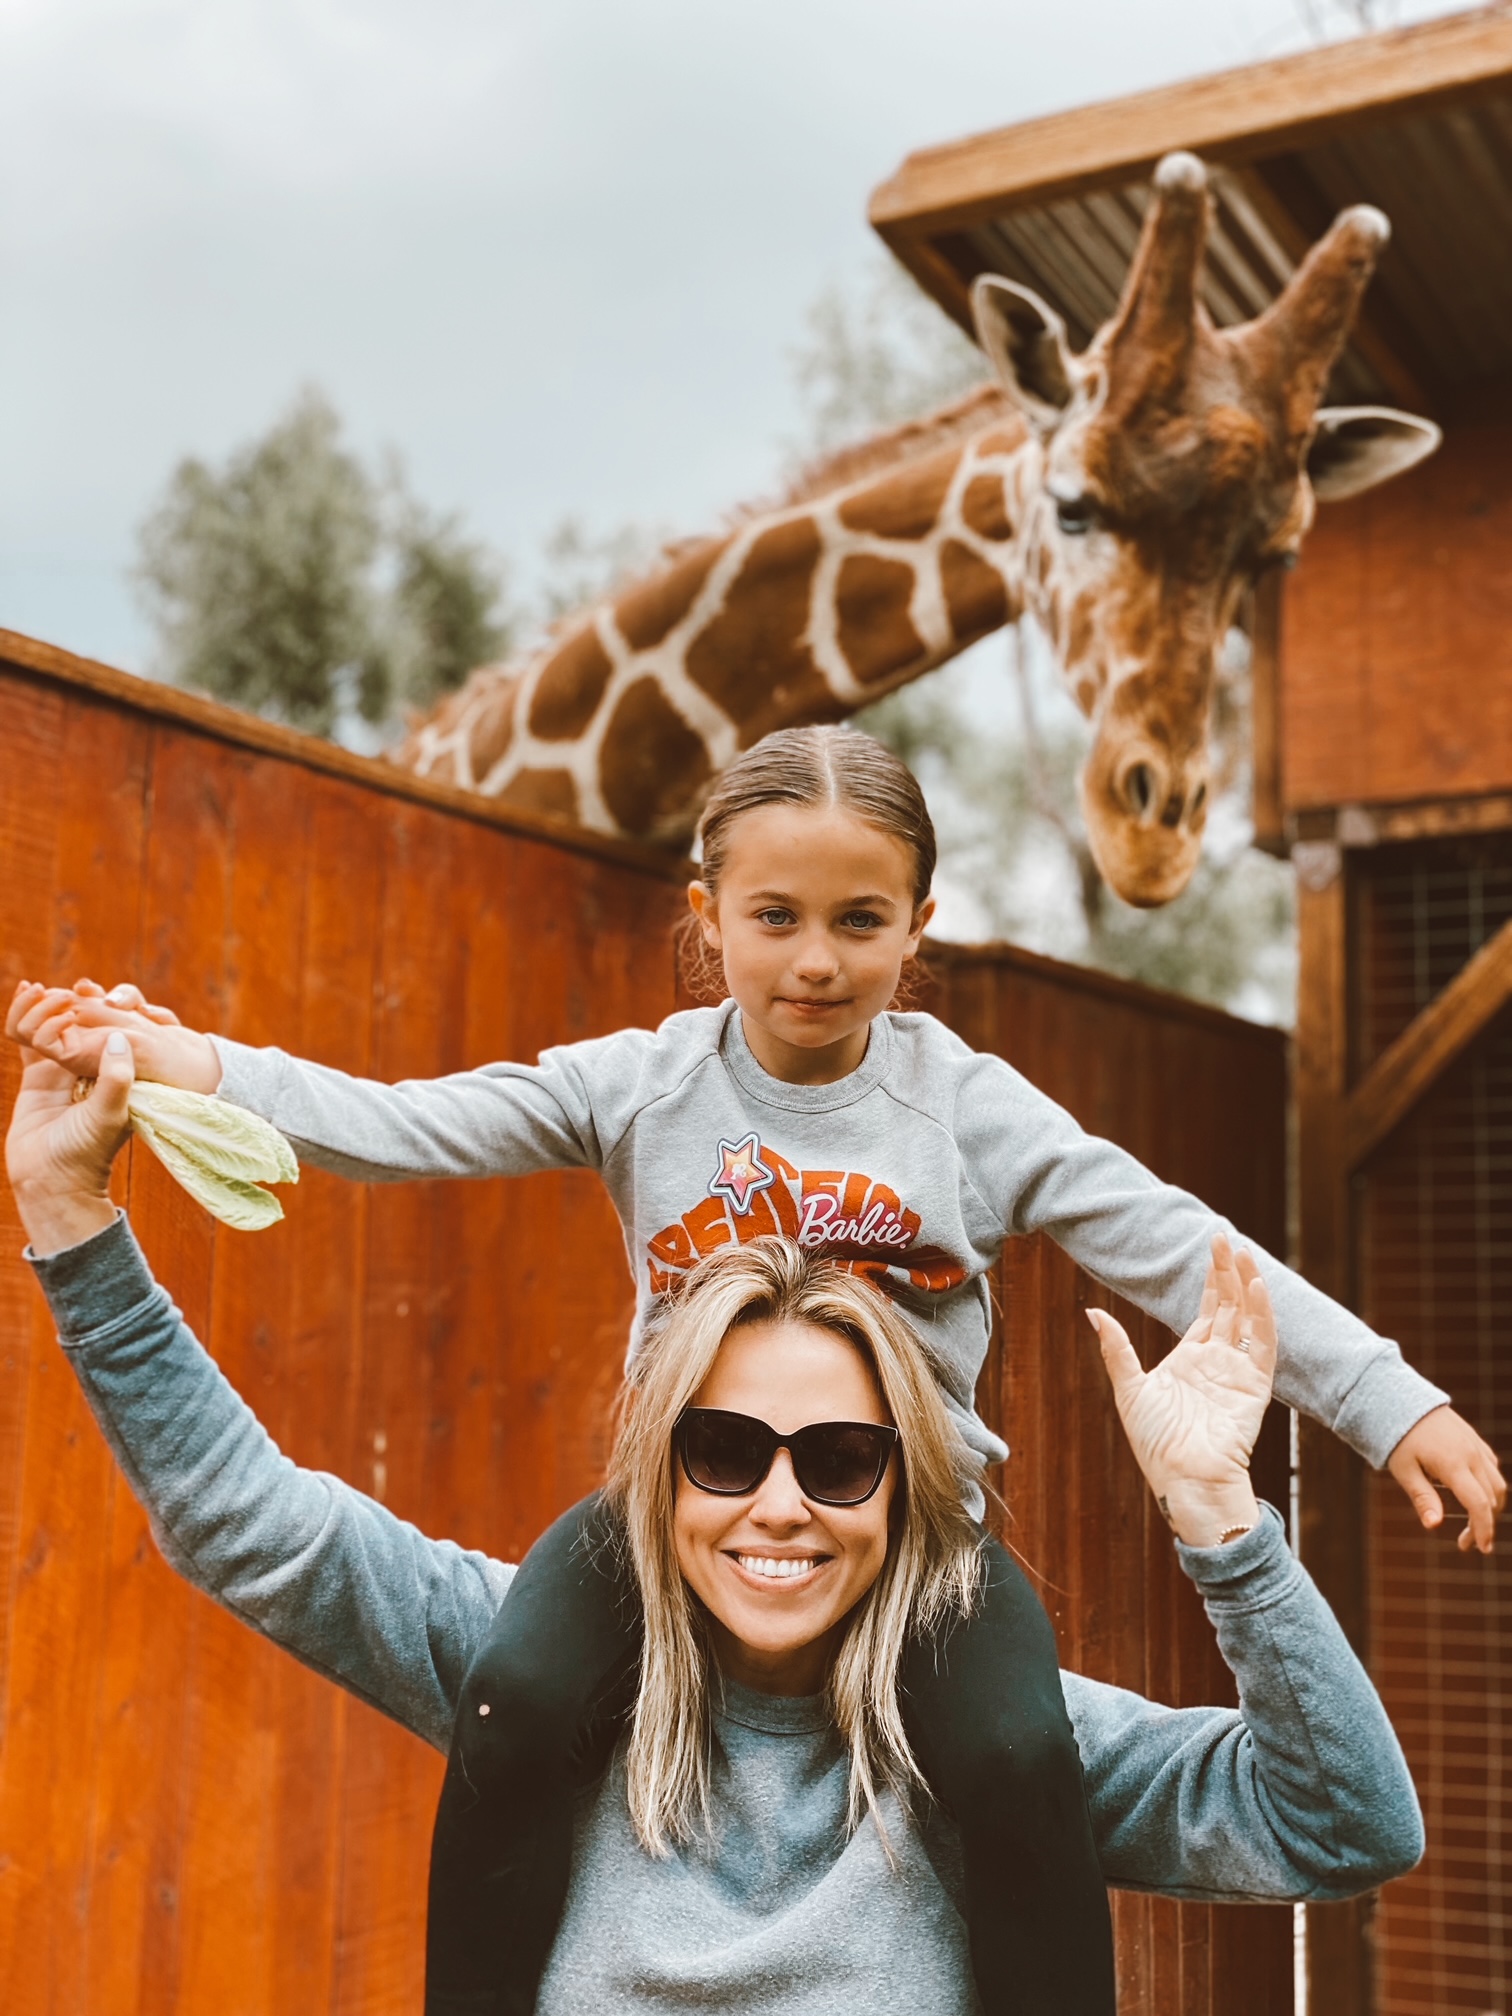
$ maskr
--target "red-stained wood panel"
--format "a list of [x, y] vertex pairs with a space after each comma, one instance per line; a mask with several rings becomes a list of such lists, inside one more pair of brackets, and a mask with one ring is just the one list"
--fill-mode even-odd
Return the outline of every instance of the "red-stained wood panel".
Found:
[[[1116, 1308], [1147, 1365], [1171, 1346], [1163, 1327], [1107, 1295], [1048, 1240], [1011, 1242], [997, 1274], [1001, 1335], [980, 1396], [1013, 1451], [1003, 1473], [1004, 1533], [1033, 1577], [1052, 1617], [1066, 1665], [1176, 1705], [1233, 1700], [1232, 1682], [1116, 1421], [1086, 1306]], [[1272, 1251], [1285, 1251], [1285, 1047], [1278, 1033], [1009, 950], [939, 948], [933, 954], [933, 1008], [974, 1047], [998, 1053], [1063, 1104], [1083, 1125], [1122, 1143], [1162, 1177], [1187, 1187]], [[1139, 1896], [1114, 1899], [1121, 2016], [1220, 2016], [1290, 2008], [1293, 1924], [1288, 1909], [1186, 1906]], [[1286, 1416], [1273, 1408], [1254, 1461], [1257, 1487], [1284, 1509], [1288, 1490]]]
[[1512, 788], [1512, 483], [1512, 423], [1503, 417], [1449, 430], [1441, 450], [1413, 472], [1346, 503], [1321, 507], [1298, 568], [1285, 587], [1280, 658], [1283, 801], [1288, 810], [1469, 796]]
[[[0, 1547], [10, 1651], [0, 1765], [0, 1967], [21, 2016], [329, 2010], [367, 2016], [419, 2007], [426, 1857], [441, 1760], [234, 1624], [166, 1570], [74, 1391], [11, 1239], [0, 1255]], [[669, 929], [681, 900], [675, 877], [468, 813], [374, 769], [299, 761], [299, 748], [239, 734], [234, 715], [175, 716], [126, 694], [0, 666], [0, 977], [132, 974], [190, 1021], [386, 1078], [440, 1072], [661, 1018], [676, 1002]], [[345, 1476], [424, 1528], [512, 1557], [601, 1474], [631, 1305], [620, 1232], [596, 1178], [572, 1171], [511, 1182], [358, 1186], [306, 1171], [283, 1225], [253, 1239], [217, 1232], [140, 1151], [129, 1173], [131, 1211], [151, 1258], [210, 1347], [292, 1458]], [[1221, 1697], [1227, 1678], [1118, 1432], [1084, 1307], [1102, 1294], [1043, 1240], [1011, 1248], [998, 1279], [1007, 1345], [990, 1360], [983, 1399], [1016, 1446], [1005, 1480], [1011, 1538], [1040, 1579], [1070, 1660], [1175, 1702]], [[1283, 1243], [1283, 1049], [1277, 1036], [1022, 954], [941, 951], [933, 1005], [973, 1043], [1005, 1054], [1056, 1098], [1274, 1246]], [[1123, 2009], [1147, 2016], [1280, 2010], [1289, 1991], [1289, 1921], [1118, 1900]], [[1147, 1357], [1165, 1347], [1157, 1325], [1129, 1319]], [[1261, 1475], [1281, 1494], [1272, 1443]]]

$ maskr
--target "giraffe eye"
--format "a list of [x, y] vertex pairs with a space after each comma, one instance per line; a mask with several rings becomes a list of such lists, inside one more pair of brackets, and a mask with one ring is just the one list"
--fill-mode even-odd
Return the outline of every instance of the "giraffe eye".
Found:
[[1092, 529], [1097, 520], [1097, 508], [1094, 499], [1084, 494], [1070, 499], [1059, 497], [1055, 499], [1057, 523], [1062, 533], [1073, 536], [1084, 535]]

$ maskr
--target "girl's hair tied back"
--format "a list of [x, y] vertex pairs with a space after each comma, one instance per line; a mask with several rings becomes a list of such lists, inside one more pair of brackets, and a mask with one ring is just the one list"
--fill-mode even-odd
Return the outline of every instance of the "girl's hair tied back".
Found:
[[[715, 778], [698, 827], [702, 882], [717, 896], [731, 834], [743, 815], [772, 804], [844, 808], [910, 850], [914, 865], [912, 897], [916, 910], [930, 895], [937, 859], [936, 835], [922, 789], [907, 765], [874, 737], [847, 725], [815, 725], [773, 731], [742, 753]], [[723, 998], [723, 974], [691, 916], [682, 925], [680, 955], [684, 984], [698, 998]]]

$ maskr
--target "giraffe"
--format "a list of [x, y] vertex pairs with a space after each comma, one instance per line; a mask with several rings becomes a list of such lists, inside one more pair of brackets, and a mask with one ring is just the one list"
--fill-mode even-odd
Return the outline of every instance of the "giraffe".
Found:
[[741, 749], [775, 727], [842, 719], [1027, 613], [1043, 627], [1093, 735], [1079, 786], [1092, 853], [1105, 880], [1128, 903], [1156, 907], [1181, 893], [1197, 864], [1207, 809], [1209, 712], [1217, 650], [1260, 571], [1293, 564], [1318, 502], [1350, 496], [1411, 466], [1439, 444], [1431, 421], [1377, 407], [1319, 408], [1324, 387], [1390, 228], [1370, 205], [1344, 210], [1263, 315], [1238, 327], [1216, 329], [1197, 296], [1210, 208], [1205, 167], [1192, 154], [1173, 153], [1157, 166], [1143, 229], [1118, 308], [1082, 353], [1072, 353], [1061, 318], [1033, 292], [1000, 276], [980, 276], [972, 293], [977, 332], [995, 378], [937, 413], [819, 464], [776, 506], [748, 511], [721, 533], [670, 549], [654, 569], [568, 623], [521, 665], [482, 668], [410, 732], [394, 759], [412, 770], [607, 833], [670, 844], [688, 841], [711, 777]]

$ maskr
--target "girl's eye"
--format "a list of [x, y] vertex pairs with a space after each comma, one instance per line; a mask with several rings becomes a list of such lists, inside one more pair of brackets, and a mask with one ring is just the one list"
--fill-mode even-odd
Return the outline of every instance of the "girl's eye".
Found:
[[769, 908], [757, 914], [757, 921], [771, 928], [784, 928], [794, 921], [792, 912], [779, 908]]
[[845, 927], [854, 930], [874, 930], [881, 927], [883, 920], [874, 913], [862, 910], [848, 913], [842, 921]]

